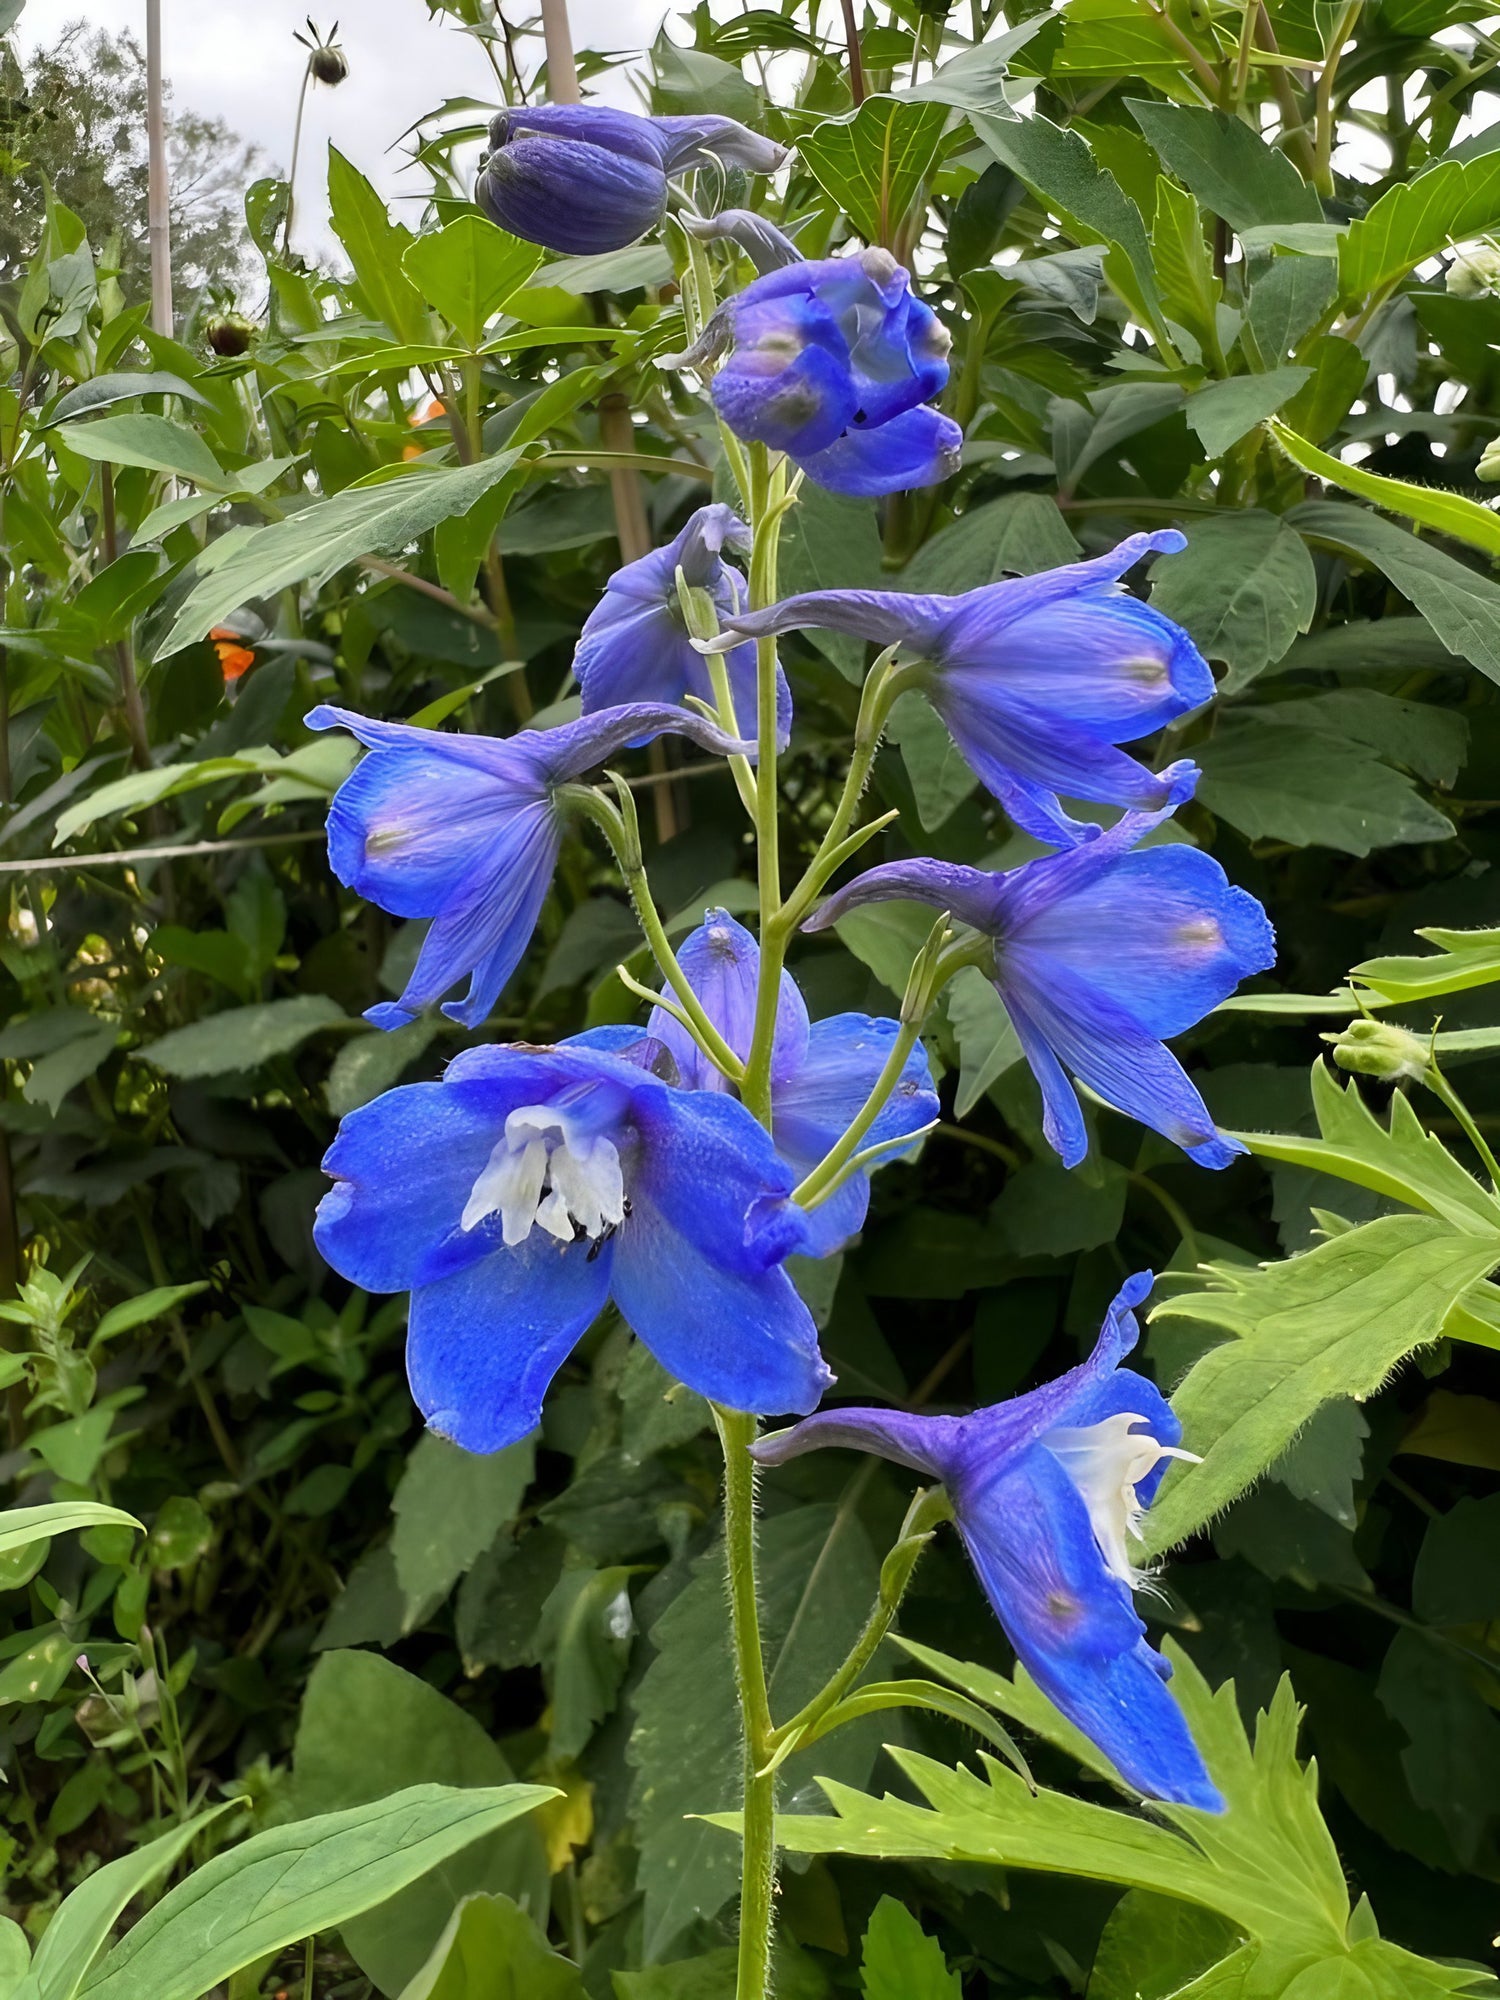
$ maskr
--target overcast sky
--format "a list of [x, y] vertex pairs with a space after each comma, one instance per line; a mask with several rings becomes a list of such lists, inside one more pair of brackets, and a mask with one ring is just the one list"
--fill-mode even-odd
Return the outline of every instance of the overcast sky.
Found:
[[[304, 127], [297, 216], [316, 241], [325, 241], [322, 165], [330, 139], [395, 199], [402, 187], [400, 154], [386, 151], [401, 131], [445, 98], [469, 95], [496, 102], [493, 73], [479, 44], [442, 20], [430, 20], [423, 0], [320, 0], [312, 15], [325, 32], [336, 18], [351, 74], [339, 88], [311, 91]], [[306, 52], [292, 39], [293, 29], [304, 28], [309, 0], [163, 0], [165, 66], [177, 104], [223, 118], [237, 132], [259, 143], [284, 172], [289, 160], [296, 99]], [[667, 0], [570, 0], [578, 48], [638, 50], [653, 40]], [[80, 17], [110, 33], [126, 27], [144, 40], [145, 0], [28, 0], [17, 33], [28, 50]], [[591, 87], [624, 103], [634, 102], [624, 78]]]

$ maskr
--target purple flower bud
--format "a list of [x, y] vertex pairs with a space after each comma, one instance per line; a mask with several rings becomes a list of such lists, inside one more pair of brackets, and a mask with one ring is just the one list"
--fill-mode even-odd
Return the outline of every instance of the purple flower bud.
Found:
[[645, 117], [603, 106], [578, 104], [507, 108], [495, 117], [476, 187], [476, 202], [493, 220], [516, 235], [568, 255], [588, 255], [624, 247], [654, 226], [664, 213], [669, 175], [711, 161], [765, 173], [781, 165], [784, 149], [724, 117]]

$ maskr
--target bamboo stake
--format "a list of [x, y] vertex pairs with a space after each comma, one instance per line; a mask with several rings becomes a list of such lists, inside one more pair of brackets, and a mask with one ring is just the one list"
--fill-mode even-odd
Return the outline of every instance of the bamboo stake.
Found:
[[166, 152], [162, 51], [161, 0], [146, 0], [148, 123], [148, 231], [151, 267], [151, 323], [154, 331], [170, 338], [174, 327], [171, 263], [169, 191]]

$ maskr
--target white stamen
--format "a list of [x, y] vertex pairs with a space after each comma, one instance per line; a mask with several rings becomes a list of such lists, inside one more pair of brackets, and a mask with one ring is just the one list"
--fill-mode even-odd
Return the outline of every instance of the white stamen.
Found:
[[474, 1183], [460, 1220], [466, 1232], [496, 1213], [501, 1217], [503, 1242], [510, 1248], [526, 1240], [537, 1225], [563, 1243], [572, 1242], [579, 1233], [594, 1241], [606, 1235], [625, 1218], [623, 1178], [617, 1150], [608, 1138], [579, 1132], [569, 1114], [555, 1106], [521, 1106], [507, 1117], [505, 1133]]
[[1059, 1428], [1045, 1433], [1040, 1441], [1058, 1458], [1085, 1502], [1094, 1534], [1109, 1570], [1133, 1589], [1140, 1585], [1144, 1574], [1132, 1561], [1127, 1538], [1140, 1539], [1144, 1510], [1137, 1498], [1136, 1488], [1163, 1458], [1174, 1457], [1197, 1463], [1199, 1456], [1179, 1447], [1161, 1444], [1145, 1427], [1150, 1420], [1127, 1411], [1082, 1428]]

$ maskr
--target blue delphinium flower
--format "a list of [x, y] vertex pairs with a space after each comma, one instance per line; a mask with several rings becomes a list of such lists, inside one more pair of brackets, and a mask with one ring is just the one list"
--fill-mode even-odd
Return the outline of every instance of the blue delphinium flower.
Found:
[[1043, 1094], [1045, 1137], [1071, 1168], [1087, 1153], [1087, 1130], [1068, 1071], [1115, 1108], [1164, 1134], [1204, 1167], [1225, 1167], [1244, 1147], [1218, 1132], [1199, 1093], [1162, 1041], [1188, 1030], [1250, 975], [1275, 963], [1274, 932], [1258, 900], [1230, 884], [1218, 862], [1185, 844], [1130, 851], [1193, 791], [1197, 770], [1185, 761], [1163, 772], [1169, 803], [1154, 813], [1126, 813], [1116, 825], [1088, 843], [999, 874], [925, 858], [882, 864], [859, 877], [824, 903], [805, 928], [823, 930], [849, 910], [883, 899], [914, 899], [950, 912], [992, 942], [989, 970]]
[[440, 1080], [396, 1088], [347, 1116], [323, 1164], [336, 1183], [319, 1207], [314, 1238], [329, 1264], [352, 1282], [371, 1291], [411, 1290], [407, 1366], [414, 1396], [432, 1427], [472, 1452], [494, 1452], [535, 1429], [547, 1385], [608, 1298], [672, 1376], [709, 1398], [748, 1411], [810, 1411], [831, 1377], [819, 1354], [813, 1322], [780, 1263], [806, 1241], [802, 1212], [785, 1200], [794, 1180], [751, 1112], [726, 1095], [674, 1088], [646, 1067], [659, 1049], [638, 1039], [634, 1059], [588, 1047], [487, 1046], [460, 1053]]
[[[838, 1141], [874, 1087], [900, 1029], [897, 1021], [850, 1012], [811, 1023], [803, 996], [790, 974], [782, 974], [771, 1066], [772, 1134], [778, 1154], [799, 1183]], [[742, 1061], [752, 1042], [760, 952], [755, 938], [724, 909], [713, 909], [679, 951], [678, 961], [714, 1026]], [[941, 1114], [926, 1055], [920, 1045], [909, 1055], [900, 1079], [863, 1144], [880, 1146], [920, 1132]], [[807, 1255], [824, 1256], [838, 1249], [862, 1228], [869, 1201], [869, 1171], [859, 1170], [807, 1216]], [[731, 1092], [732, 1086], [671, 1014], [656, 1008], [646, 1031], [672, 1053], [682, 1083], [690, 1089]], [[616, 1028], [602, 1033], [623, 1038], [638, 1031]], [[895, 1146], [882, 1160], [904, 1156]]]
[[629, 704], [600, 711], [559, 727], [494, 739], [385, 722], [323, 704], [305, 718], [311, 728], [347, 727], [370, 751], [333, 798], [328, 817], [329, 863], [340, 880], [393, 916], [434, 920], [400, 1000], [367, 1009], [367, 1017], [383, 1028], [400, 1027], [467, 975], [468, 991], [443, 1011], [470, 1028], [484, 1020], [526, 950], [548, 890], [560, 851], [563, 810], [556, 791], [624, 746], [676, 731], [718, 754], [753, 754], [753, 745], [731, 738], [688, 710], [663, 704]]
[[[744, 575], [721, 559], [724, 548], [749, 550], [752, 534], [729, 505], [714, 503], [697, 510], [673, 542], [615, 571], [583, 627], [572, 666], [582, 693], [584, 714], [627, 702], [681, 703], [687, 693], [713, 705], [714, 693], [705, 660], [690, 640], [678, 601], [676, 581], [679, 566], [686, 583], [709, 593], [721, 620], [749, 602]], [[739, 726], [753, 734], [757, 715], [756, 647], [748, 642], [727, 653], [727, 668]], [[778, 734], [783, 745], [790, 730], [791, 700], [784, 676], [778, 671]]]
[[674, 366], [728, 356], [712, 378], [711, 393], [719, 415], [735, 434], [788, 453], [811, 479], [836, 492], [869, 497], [938, 481], [956, 469], [963, 435], [955, 423], [927, 404], [947, 383], [949, 334], [935, 314], [911, 293], [909, 273], [882, 249], [868, 249], [854, 256], [790, 263], [762, 274], [719, 309], [692, 350], [670, 359]]
[[1142, 1580], [1128, 1546], [1172, 1456], [1180, 1456], [1180, 1424], [1152, 1382], [1119, 1365], [1139, 1336], [1134, 1311], [1151, 1289], [1148, 1271], [1129, 1278], [1112, 1304], [1091, 1358], [1061, 1378], [1032, 1392], [963, 1417], [926, 1416], [893, 1410], [841, 1409], [823, 1413], [751, 1447], [762, 1464], [778, 1464], [818, 1446], [843, 1446], [872, 1452], [940, 1480], [948, 1491], [957, 1526], [991, 1604], [1028, 1673], [1062, 1714], [1106, 1754], [1126, 1781], [1145, 1796], [1212, 1812], [1224, 1809], [1180, 1710], [1165, 1686], [1171, 1664], [1150, 1646], [1131, 1594]]
[[1126, 592], [1119, 580], [1144, 555], [1180, 551], [1186, 540], [1176, 529], [1132, 536], [1100, 557], [949, 596], [862, 590], [820, 590], [793, 596], [763, 611], [739, 613], [723, 621], [736, 636], [771, 635], [812, 625], [902, 647], [929, 668], [920, 682], [963, 756], [1019, 828], [1050, 845], [1072, 845], [1098, 831], [1066, 814], [1057, 795], [1143, 809], [1160, 805], [1165, 795], [1163, 781], [1115, 745], [1140, 739], [1213, 698], [1213, 673], [1184, 629]]
[[786, 156], [783, 148], [730, 118], [710, 115], [649, 117], [594, 104], [506, 107], [492, 120], [475, 192], [477, 203], [493, 220], [516, 235], [565, 254], [586, 256], [626, 246], [660, 221], [665, 211], [669, 175], [714, 162], [759, 173], [773, 173]]

